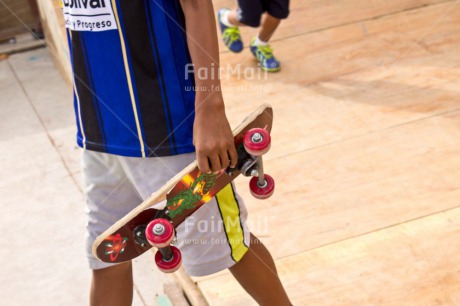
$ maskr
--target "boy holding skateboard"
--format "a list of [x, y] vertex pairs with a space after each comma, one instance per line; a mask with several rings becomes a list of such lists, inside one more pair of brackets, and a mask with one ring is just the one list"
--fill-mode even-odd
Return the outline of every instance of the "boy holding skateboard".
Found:
[[[81, 2], [63, 0], [62, 4], [68, 36], [74, 77], [74, 97], [77, 128], [77, 142], [84, 149], [82, 161], [88, 220], [87, 227], [87, 255], [92, 273], [90, 305], [131, 305], [133, 295], [132, 262], [115, 265], [98, 261], [90, 250], [96, 237], [135, 207], [196, 158], [200, 169], [206, 173], [215, 172], [236, 164], [237, 155], [233, 142], [233, 135], [226, 117], [219, 79], [189, 78], [184, 72], [192, 62], [196, 69], [208, 69], [217, 75], [219, 59], [216, 28], [212, 26], [215, 17], [211, 0], [176, 0], [159, 2], [146, 0], [122, 0]], [[250, 232], [246, 224], [247, 213], [242, 200], [231, 184], [218, 202], [215, 198], [195, 212], [188, 221], [177, 228], [178, 247], [182, 250], [184, 268], [191, 275], [206, 275], [228, 268], [248, 293], [261, 305], [291, 305], [279, 279], [270, 253]], [[198, 222], [218, 223], [224, 217], [232, 218], [235, 228], [212, 231], [201, 231]], [[184, 90], [194, 85], [198, 90], [194, 92]], [[200, 244], [186, 243], [199, 240]], [[228, 243], [214, 243], [224, 240]]]
[[258, 28], [261, 23], [262, 15], [265, 13], [258, 36], [252, 38], [250, 45], [250, 50], [253, 55], [259, 62], [263, 70], [270, 72], [275, 72], [280, 70], [281, 64], [273, 54], [273, 51], [268, 42], [282, 20], [288, 17], [289, 13], [289, 0], [238, 0], [238, 8], [233, 10], [223, 8], [218, 11], [218, 20], [224, 43], [230, 51], [237, 53], [242, 51], [243, 47], [242, 39], [239, 30], [238, 26], [248, 26]]

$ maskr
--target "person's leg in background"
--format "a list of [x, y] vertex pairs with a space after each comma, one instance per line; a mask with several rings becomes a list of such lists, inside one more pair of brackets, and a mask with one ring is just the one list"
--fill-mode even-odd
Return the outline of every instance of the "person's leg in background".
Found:
[[264, 4], [265, 15], [258, 35], [251, 40], [250, 49], [252, 53], [257, 59], [261, 66], [261, 68], [269, 72], [278, 72], [281, 68], [281, 63], [273, 54], [273, 50], [269, 43], [271, 38], [280, 24], [282, 19], [288, 18], [289, 12], [289, 0], [267, 0]]
[[[289, 0], [270, 0], [266, 1], [238, 1], [238, 9], [231, 10], [224, 8], [218, 11], [218, 20], [224, 42], [229, 49], [234, 52], [240, 52], [243, 48], [243, 44], [239, 29], [240, 26], [248, 26], [256, 28], [260, 26], [260, 30], [257, 36], [251, 39], [250, 50], [253, 55], [259, 62], [262, 69], [269, 72], [274, 72], [279, 71], [281, 67], [281, 63], [273, 54], [273, 50], [269, 44], [269, 40], [273, 35], [281, 22], [281, 20], [286, 18], [289, 14]], [[264, 17], [261, 23], [263, 13]]]

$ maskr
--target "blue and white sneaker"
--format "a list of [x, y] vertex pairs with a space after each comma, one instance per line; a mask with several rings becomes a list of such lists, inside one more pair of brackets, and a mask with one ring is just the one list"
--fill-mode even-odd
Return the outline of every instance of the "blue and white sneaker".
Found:
[[231, 27], [229, 27], [222, 23], [221, 18], [223, 14], [229, 11], [229, 9], [225, 8], [223, 8], [218, 11], [218, 20], [224, 43], [228, 48], [231, 52], [237, 53], [241, 52], [243, 49], [243, 41], [242, 43], [240, 32], [238, 27], [237, 26]]
[[250, 50], [253, 55], [254, 55], [261, 65], [261, 68], [266, 71], [271, 72], [275, 72], [279, 71], [281, 67], [281, 63], [275, 58], [273, 54], [273, 50], [269, 45], [263, 46], [256, 46], [254, 43], [256, 38], [253, 38], [250, 45]]

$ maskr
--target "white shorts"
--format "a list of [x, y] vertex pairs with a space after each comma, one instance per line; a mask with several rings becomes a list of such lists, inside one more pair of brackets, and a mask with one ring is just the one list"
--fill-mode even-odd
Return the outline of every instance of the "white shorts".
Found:
[[[82, 162], [87, 219], [87, 255], [91, 269], [99, 269], [114, 265], [99, 261], [92, 253], [92, 245], [95, 239], [109, 227], [137, 206], [195, 159], [195, 153], [167, 157], [141, 158], [126, 157], [90, 151], [83, 150]], [[177, 227], [177, 241], [175, 245], [181, 250], [183, 258], [183, 265], [187, 273], [194, 276], [202, 276], [214, 273], [230, 267], [240, 260], [249, 248], [250, 233], [246, 223], [247, 213], [243, 200], [239, 197], [234, 188], [233, 184], [229, 184], [210, 201], [204, 205], [185, 221]]]

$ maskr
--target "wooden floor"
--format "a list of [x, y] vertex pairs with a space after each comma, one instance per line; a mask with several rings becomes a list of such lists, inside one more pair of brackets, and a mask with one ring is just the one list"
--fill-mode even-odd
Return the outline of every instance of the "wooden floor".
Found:
[[[447, 305], [460, 305], [460, 1], [419, 0], [371, 1], [342, 0], [338, 1], [292, 0], [290, 18], [283, 23], [273, 38], [274, 53], [283, 63], [282, 71], [262, 79], [244, 79], [235, 72], [222, 82], [230, 121], [236, 123], [259, 104], [265, 102], [273, 105], [275, 115], [272, 150], [268, 153], [265, 168], [276, 180], [277, 190], [272, 199], [261, 202], [250, 197], [245, 177], [236, 181], [249, 209], [251, 227], [273, 253], [280, 275], [295, 305], [412, 305], [416, 306]], [[194, 279], [211, 305], [256, 305], [227, 272]], [[239, 54], [232, 54], [221, 47], [221, 66], [241, 64], [241, 71], [257, 65], [247, 49]], [[246, 45], [256, 31], [245, 28], [242, 32]], [[215, 7], [232, 6], [232, 1], [215, 1]]]
[[[272, 150], [267, 154], [265, 169], [276, 179], [276, 194], [268, 201], [257, 201], [250, 196], [246, 178], [237, 179], [237, 184], [249, 210], [249, 221], [252, 231], [267, 245], [274, 257], [282, 280], [295, 305], [323, 306], [412, 305], [417, 306], [460, 305], [460, 1], [448, 0], [336, 0], [291, 0], [291, 14], [274, 35], [272, 45], [283, 66], [281, 73], [260, 76], [250, 73], [257, 64], [246, 48], [241, 54], [231, 54], [221, 45], [221, 65], [232, 69], [232, 73], [222, 75], [228, 116], [235, 125], [262, 103], [271, 103], [275, 112]], [[257, 305], [226, 271], [211, 276], [194, 279], [211, 306]], [[62, 31], [55, 31], [62, 22], [59, 8], [54, 1], [39, 1], [48, 18], [48, 44], [65, 76], [70, 76], [65, 39]], [[233, 7], [234, 0], [214, 0], [215, 8]], [[246, 45], [257, 32], [253, 29], [241, 29]]]

